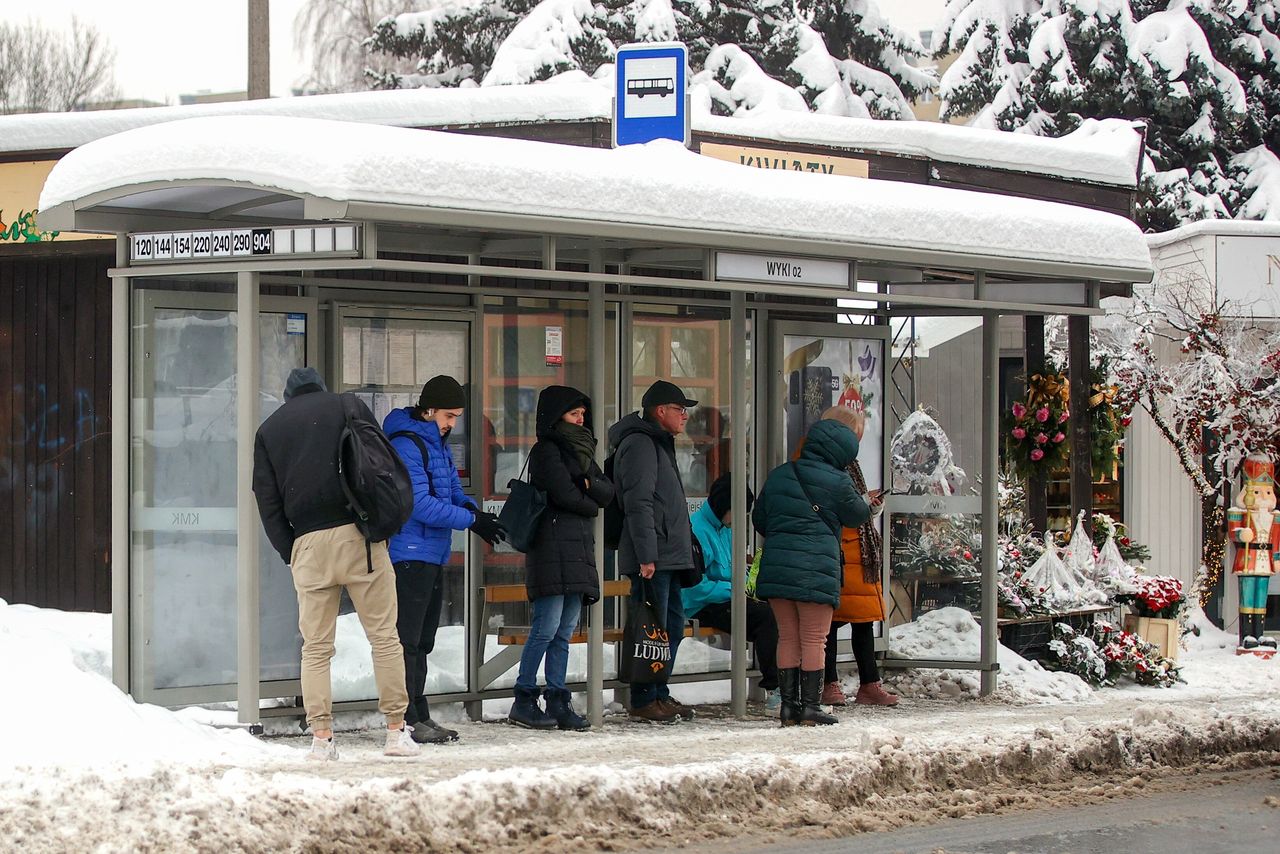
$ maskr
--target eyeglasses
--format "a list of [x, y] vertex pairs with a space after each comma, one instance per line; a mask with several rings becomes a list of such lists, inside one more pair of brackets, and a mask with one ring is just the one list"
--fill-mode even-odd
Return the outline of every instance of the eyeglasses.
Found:
[[688, 412], [686, 407], [677, 405], [668, 405], [669, 410], [673, 410], [682, 416], [687, 416]]

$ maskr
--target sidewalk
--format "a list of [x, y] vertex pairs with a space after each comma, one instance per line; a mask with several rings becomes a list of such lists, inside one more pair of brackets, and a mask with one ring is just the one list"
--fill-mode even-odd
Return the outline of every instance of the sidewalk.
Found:
[[[31, 725], [21, 735], [25, 742], [67, 742], [97, 754], [91, 763], [61, 761], [30, 770], [3, 767], [7, 748], [17, 746], [10, 727], [0, 728], [0, 840], [6, 848], [35, 851], [90, 847], [101, 851], [166, 850], [462, 851], [673, 848], [722, 837], [836, 835], [1011, 808], [1035, 808], [1140, 791], [1188, 771], [1280, 765], [1280, 662], [1236, 657], [1208, 637], [1183, 653], [1187, 683], [1168, 690], [1131, 687], [1092, 692], [1082, 701], [1021, 705], [1000, 696], [983, 700], [906, 697], [898, 708], [847, 707], [834, 727], [781, 730], [772, 719], [735, 720], [724, 705], [704, 706], [698, 720], [663, 727], [610, 716], [601, 731], [584, 733], [532, 732], [500, 723], [451, 723], [462, 733], [456, 745], [426, 746], [417, 759], [382, 758], [380, 731], [338, 733], [341, 761], [319, 766], [301, 760], [309, 739], [298, 736], [254, 741], [243, 733], [215, 732], [158, 709], [145, 725], [172, 746], [187, 729], [221, 749], [217, 757], [189, 755], [174, 747], [144, 756], [150, 742], [128, 738], [126, 716], [111, 716], [115, 730], [95, 731], [93, 707], [80, 707], [77, 727], [62, 727], [61, 711], [50, 709], [52, 732]], [[0, 609], [0, 657], [5, 653], [5, 615]], [[440, 710], [453, 720], [461, 710]]]

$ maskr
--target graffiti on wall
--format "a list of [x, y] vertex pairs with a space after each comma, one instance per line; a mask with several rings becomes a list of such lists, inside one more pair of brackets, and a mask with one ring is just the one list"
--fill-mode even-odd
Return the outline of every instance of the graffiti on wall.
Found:
[[109, 431], [100, 431], [92, 393], [86, 388], [76, 388], [68, 400], [52, 398], [46, 385], [41, 383], [29, 391], [21, 384], [13, 385], [12, 398], [19, 416], [11, 434], [0, 451], [0, 487], [11, 491], [15, 498], [27, 506], [26, 523], [29, 527], [39, 521], [40, 506], [37, 499], [59, 500], [70, 494], [64, 473], [80, 452]]
[[8, 241], [19, 242], [33, 242], [50, 241], [58, 236], [59, 231], [43, 231], [38, 228], [36, 221], [37, 211], [19, 211], [17, 218], [7, 223], [4, 218], [4, 212], [0, 209], [0, 242]]

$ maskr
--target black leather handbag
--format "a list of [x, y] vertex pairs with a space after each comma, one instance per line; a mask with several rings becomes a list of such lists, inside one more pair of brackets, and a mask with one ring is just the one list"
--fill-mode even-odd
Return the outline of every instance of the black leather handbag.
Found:
[[[530, 549], [536, 536], [541, 519], [548, 506], [547, 496], [544, 491], [524, 480], [518, 478], [507, 481], [508, 497], [498, 517], [500, 522], [506, 531], [509, 544], [518, 551], [525, 553]], [[524, 464], [528, 466], [528, 456]]]

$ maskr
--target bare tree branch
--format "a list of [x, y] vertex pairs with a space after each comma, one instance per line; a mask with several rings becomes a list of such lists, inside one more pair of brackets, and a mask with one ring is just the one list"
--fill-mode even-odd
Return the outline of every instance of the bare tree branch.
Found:
[[[341, 92], [367, 90], [370, 86], [365, 74], [369, 55], [364, 43], [373, 33], [378, 22], [387, 17], [432, 6], [431, 0], [309, 0], [298, 13], [294, 23], [294, 48], [310, 53], [311, 69], [306, 87], [317, 92]], [[416, 70], [417, 60], [404, 60], [401, 66], [389, 70], [407, 74]]]
[[28, 112], [66, 111], [83, 108], [93, 102], [110, 102], [118, 98], [114, 78], [115, 52], [101, 32], [73, 17], [69, 32], [48, 28], [34, 22], [19, 24], [0, 22], [0, 114]]

